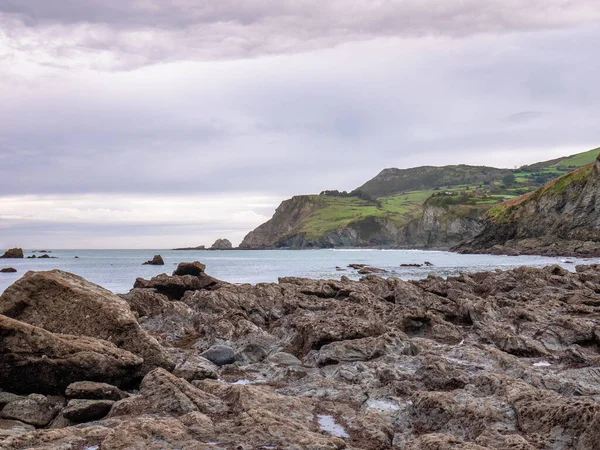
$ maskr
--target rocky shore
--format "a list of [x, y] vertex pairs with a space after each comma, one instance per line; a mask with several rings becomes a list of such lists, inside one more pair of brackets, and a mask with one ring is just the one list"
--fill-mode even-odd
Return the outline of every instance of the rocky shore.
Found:
[[282, 278], [276, 283], [233, 285], [208, 276], [202, 263], [182, 263], [172, 275], [163, 274], [148, 280], [138, 279], [130, 293], [118, 296], [75, 275], [59, 271], [29, 272], [0, 295], [0, 449], [97, 450], [146, 449], [498, 449], [595, 449], [600, 441], [600, 266], [579, 266], [572, 273], [557, 266], [464, 274], [446, 279], [436, 276], [411, 282], [369, 274], [359, 281]]

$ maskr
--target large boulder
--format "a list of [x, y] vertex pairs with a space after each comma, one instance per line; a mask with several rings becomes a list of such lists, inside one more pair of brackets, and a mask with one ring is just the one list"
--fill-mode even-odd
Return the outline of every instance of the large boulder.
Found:
[[20, 279], [8, 288], [0, 297], [0, 313], [12, 318], [55, 333], [85, 336], [110, 341], [120, 348], [143, 357], [143, 363], [140, 369], [140, 376], [157, 367], [162, 367], [173, 370], [175, 363], [157, 341], [141, 328], [126, 302], [111, 292], [76, 275], [58, 270], [38, 272], [29, 271]]
[[82, 380], [100, 381], [118, 385], [126, 384], [138, 373], [143, 361], [140, 357], [119, 348], [109, 342], [87, 337], [55, 334], [40, 328], [0, 315], [0, 387], [18, 393], [29, 393], [34, 392], [55, 394], [62, 393], [70, 383]]
[[148, 281], [141, 278], [137, 278], [133, 288], [148, 289], [154, 289], [159, 293], [166, 295], [170, 300], [180, 300], [187, 291], [206, 290], [212, 290], [218, 288], [220, 281], [204, 273], [200, 273], [198, 276], [188, 275], [174, 276], [170, 276], [166, 274], [161, 274], [152, 278]]
[[13, 248], [8, 250], [0, 257], [1, 258], [24, 258], [24, 254], [22, 249], [20, 248]]
[[233, 248], [233, 246], [231, 242], [227, 239], [217, 239], [213, 244], [211, 247], [212, 250], [229, 250]]

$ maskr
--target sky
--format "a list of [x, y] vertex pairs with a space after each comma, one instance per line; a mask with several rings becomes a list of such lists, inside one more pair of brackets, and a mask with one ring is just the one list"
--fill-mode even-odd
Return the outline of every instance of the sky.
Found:
[[596, 0], [285, 0], [50, 0], [0, 0], [0, 248], [167, 248], [210, 244], [218, 238], [228, 238], [237, 246], [247, 232], [269, 219], [280, 202], [291, 196], [330, 189], [353, 190], [385, 168], [465, 163], [509, 168], [600, 147], [600, 57], [600, 3]]

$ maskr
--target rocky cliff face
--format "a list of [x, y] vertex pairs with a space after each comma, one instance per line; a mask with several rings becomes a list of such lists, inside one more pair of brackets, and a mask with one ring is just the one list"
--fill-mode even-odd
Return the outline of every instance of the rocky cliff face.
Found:
[[483, 221], [479, 218], [481, 211], [473, 208], [443, 207], [426, 204], [421, 217], [406, 224], [402, 225], [387, 217], [368, 217], [352, 222], [341, 228], [329, 231], [318, 237], [312, 238], [300, 230], [304, 221], [318, 206], [307, 197], [299, 196], [283, 202], [272, 219], [248, 234], [239, 247], [247, 249], [282, 248], [298, 249], [355, 247], [404, 248], [424, 248], [447, 249], [477, 235], [483, 229]]
[[472, 238], [482, 231], [484, 224], [481, 218], [481, 208], [466, 206], [445, 207], [425, 204], [422, 217], [410, 223], [402, 229], [401, 237], [395, 245], [404, 247], [425, 248], [446, 250], [464, 241]]
[[458, 252], [469, 253], [534, 254], [600, 256], [600, 159], [593, 164], [585, 166], [546, 184], [533, 193], [511, 200], [491, 209], [487, 215], [485, 229], [471, 241], [456, 248]]
[[268, 221], [249, 233], [240, 244], [240, 248], [245, 249], [257, 249], [286, 247], [296, 247], [296, 245], [285, 245], [279, 241], [292, 239], [298, 232], [304, 219], [308, 217], [318, 206], [310, 200], [309, 196], [295, 196], [290, 199], [285, 201], [277, 208], [273, 217]]

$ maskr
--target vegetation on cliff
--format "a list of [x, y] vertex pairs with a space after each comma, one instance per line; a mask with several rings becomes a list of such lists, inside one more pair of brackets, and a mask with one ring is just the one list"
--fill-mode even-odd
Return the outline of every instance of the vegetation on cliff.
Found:
[[[248, 234], [242, 243], [241, 248], [362, 246], [445, 247], [448, 243], [443, 239], [440, 245], [430, 239], [428, 244], [414, 237], [426, 231], [419, 229], [423, 223], [424, 211], [428, 208], [442, 208], [445, 212], [436, 214], [436, 221], [450, 221], [481, 218], [488, 210], [490, 215], [500, 220], [507, 220], [507, 213], [513, 200], [535, 190], [549, 180], [558, 178], [554, 189], [558, 189], [565, 180], [560, 177], [576, 167], [593, 162], [600, 148], [571, 156], [538, 163], [516, 169], [498, 169], [493, 167], [460, 165], [439, 167], [426, 166], [408, 169], [387, 169], [352, 192], [324, 191], [319, 195], [309, 195], [297, 196], [283, 203], [270, 221]], [[463, 229], [468, 239], [471, 232], [479, 231], [477, 224], [471, 220], [474, 230]], [[434, 225], [440, 229], [444, 229], [443, 223]]]

